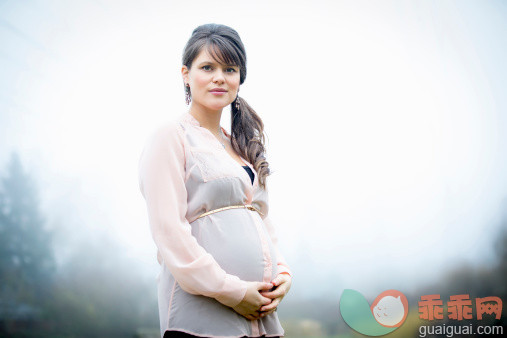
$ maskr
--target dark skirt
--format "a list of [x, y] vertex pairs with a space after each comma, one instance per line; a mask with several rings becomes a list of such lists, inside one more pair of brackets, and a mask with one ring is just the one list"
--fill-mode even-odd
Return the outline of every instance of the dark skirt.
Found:
[[[204, 337], [196, 336], [183, 332], [177, 331], [166, 331], [163, 338], [202, 338]], [[280, 338], [280, 336], [275, 336], [277, 337], [268, 337], [271, 338]], [[265, 337], [264, 335], [260, 337], [259, 338]], [[248, 336], [243, 336], [246, 337]]]

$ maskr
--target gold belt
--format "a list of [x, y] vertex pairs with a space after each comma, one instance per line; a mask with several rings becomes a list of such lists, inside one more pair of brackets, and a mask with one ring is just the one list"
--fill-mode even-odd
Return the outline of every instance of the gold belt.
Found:
[[253, 211], [257, 211], [260, 215], [263, 215], [263, 213], [261, 213], [259, 209], [258, 209], [252, 205], [248, 204], [244, 205], [236, 205], [228, 206], [211, 210], [207, 212], [203, 213], [195, 219], [198, 219], [205, 216], [221, 211], [231, 209], [241, 208], [245, 208]]

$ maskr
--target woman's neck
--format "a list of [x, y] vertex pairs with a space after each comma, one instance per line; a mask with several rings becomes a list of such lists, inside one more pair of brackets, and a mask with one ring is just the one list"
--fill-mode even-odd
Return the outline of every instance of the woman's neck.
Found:
[[207, 109], [201, 106], [198, 107], [192, 103], [191, 108], [190, 106], [189, 112], [194, 118], [198, 120], [201, 126], [211, 131], [213, 134], [218, 135], [220, 131], [220, 124], [222, 109], [215, 111]]

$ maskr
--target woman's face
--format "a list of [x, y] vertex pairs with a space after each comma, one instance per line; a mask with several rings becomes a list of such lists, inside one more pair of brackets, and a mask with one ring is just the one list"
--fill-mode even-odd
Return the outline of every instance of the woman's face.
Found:
[[226, 106], [232, 103], [236, 98], [240, 83], [240, 74], [239, 67], [235, 65], [227, 65], [221, 64], [212, 58], [204, 47], [193, 61], [189, 71], [186, 66], [182, 66], [182, 73], [184, 81], [190, 85], [191, 96], [193, 105], [201, 106], [206, 109], [216, 111], [221, 110]]

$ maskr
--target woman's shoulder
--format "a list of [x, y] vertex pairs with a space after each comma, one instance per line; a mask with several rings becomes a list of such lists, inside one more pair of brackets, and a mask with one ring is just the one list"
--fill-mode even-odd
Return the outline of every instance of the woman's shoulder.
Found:
[[199, 123], [188, 113], [181, 113], [181, 114], [171, 119], [166, 121], [160, 125], [155, 128], [152, 134], [153, 136], [157, 135], [159, 137], [168, 137], [172, 135], [184, 133], [187, 128], [191, 126], [195, 126]]
[[198, 130], [200, 126], [198, 121], [191, 115], [187, 112], [185, 112], [166, 120], [154, 127], [149, 134], [147, 142], [147, 147], [154, 148], [161, 150], [173, 149], [186, 149], [187, 135], [193, 130]]
[[151, 139], [166, 140], [174, 140], [180, 138], [185, 130], [184, 122], [181, 116], [168, 120], [154, 127], [151, 133]]
[[176, 147], [180, 146], [183, 147], [184, 139], [184, 127], [179, 119], [172, 119], [164, 122], [154, 127], [149, 134], [146, 142], [145, 147], [159, 149], [167, 149], [167, 147]]

